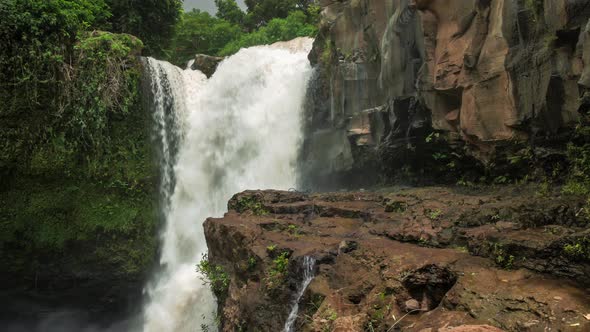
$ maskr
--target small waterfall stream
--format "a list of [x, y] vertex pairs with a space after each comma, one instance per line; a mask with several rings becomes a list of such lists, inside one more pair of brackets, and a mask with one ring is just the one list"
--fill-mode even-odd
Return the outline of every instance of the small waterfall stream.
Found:
[[292, 308], [289, 315], [284, 327], [284, 332], [293, 332], [293, 326], [297, 318], [299, 310], [299, 303], [305, 292], [307, 288], [313, 279], [314, 275], [315, 259], [309, 256], [305, 256], [303, 262], [303, 280], [300, 286], [292, 304]]
[[307, 56], [312, 46], [312, 39], [302, 38], [294, 41], [244, 49], [223, 61], [210, 79], [198, 71], [182, 70], [167, 63], [150, 59], [146, 60], [146, 71], [149, 76], [157, 139], [161, 148], [162, 210], [166, 225], [162, 233], [161, 270], [146, 289], [149, 296], [149, 303], [144, 307], [144, 332], [176, 331], [195, 331], [204, 326], [212, 327], [216, 309], [215, 300], [207, 285], [203, 285], [194, 267], [207, 251], [202, 224], [207, 217], [222, 216], [232, 195], [247, 189], [289, 189], [296, 185], [296, 160], [302, 137], [302, 113], [307, 83], [312, 72]]

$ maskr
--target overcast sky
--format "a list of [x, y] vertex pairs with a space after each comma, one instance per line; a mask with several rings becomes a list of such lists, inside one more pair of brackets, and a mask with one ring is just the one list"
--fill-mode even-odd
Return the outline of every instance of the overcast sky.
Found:
[[[196, 8], [210, 12], [211, 14], [215, 14], [216, 12], [216, 8], [214, 2], [214, 0], [184, 0], [184, 6], [185, 10], [190, 10], [194, 8]], [[244, 10], [246, 7], [244, 3], [244, 0], [237, 0], [237, 2]]]

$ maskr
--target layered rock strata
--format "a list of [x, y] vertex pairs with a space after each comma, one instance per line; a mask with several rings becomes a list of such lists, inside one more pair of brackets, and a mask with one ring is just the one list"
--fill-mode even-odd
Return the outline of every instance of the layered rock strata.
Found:
[[582, 201], [575, 197], [550, 198], [536, 195], [535, 188], [516, 188], [490, 189], [488, 193], [444, 188], [401, 189], [378, 193], [355, 192], [318, 194], [272, 191], [248, 191], [234, 196], [224, 217], [208, 219], [205, 224], [210, 263], [222, 270], [230, 281], [218, 304], [223, 331], [280, 331], [291, 308], [290, 304], [301, 283], [304, 256], [316, 258], [315, 276], [299, 304], [298, 318], [295, 325], [297, 331], [493, 331], [534, 331], [559, 330], [570, 331], [590, 329], [590, 234], [579, 211]]
[[312, 96], [307, 119], [308, 140], [305, 151], [309, 172], [337, 173], [341, 170], [316, 158], [316, 148], [326, 135], [347, 137], [338, 140], [340, 157], [346, 161], [344, 168], [350, 169], [366, 162], [366, 151], [403, 149], [422, 141], [432, 130], [443, 134], [450, 143], [485, 164], [489, 164], [500, 153], [517, 144], [539, 145], [545, 142], [560, 142], [579, 121], [579, 112], [587, 109], [587, 90], [590, 86], [588, 33], [590, 13], [590, 2], [574, 0], [519, 1], [513, 0], [446, 0], [438, 1], [416, 0], [364, 0], [332, 1], [320, 1], [322, 8], [322, 26], [310, 59], [320, 70], [316, 84], [322, 91]]

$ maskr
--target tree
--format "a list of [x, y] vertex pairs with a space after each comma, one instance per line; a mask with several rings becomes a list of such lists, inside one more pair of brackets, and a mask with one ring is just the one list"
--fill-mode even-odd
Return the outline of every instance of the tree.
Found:
[[240, 25], [243, 24], [245, 13], [240, 9], [235, 0], [214, 0], [217, 7], [217, 12], [216, 16], [221, 19], [223, 19], [231, 23]]
[[[60, 78], [64, 65], [72, 55], [74, 46], [79, 32], [85, 29], [103, 26], [110, 15], [105, 4], [102, 0], [60, 0], [56, 1], [34, 0], [0, 0], [0, 39], [2, 43], [0, 50], [0, 96], [4, 100], [28, 101], [33, 105], [43, 98], [42, 93], [50, 96], [56, 94], [57, 82]], [[0, 114], [2, 108], [6, 103], [0, 106]]]
[[227, 44], [233, 40], [239, 39], [242, 33], [240, 27], [225, 20], [213, 17], [209, 13], [196, 10], [184, 14], [176, 29], [176, 34], [172, 42], [173, 50], [171, 61], [178, 65], [183, 65], [196, 54], [200, 53], [204, 54], [215, 55]]
[[111, 9], [113, 15], [110, 21], [114, 32], [128, 33], [137, 36], [145, 43], [145, 54], [160, 56], [164, 54], [174, 34], [174, 28], [181, 16], [182, 12], [182, 0], [105, 0]]
[[246, 18], [246, 24], [249, 29], [254, 29], [267, 24], [269, 22], [274, 18], [285, 18], [292, 12], [297, 10], [302, 11], [307, 14], [308, 8], [316, 2], [313, 0], [245, 0], [248, 10], [248, 14]]
[[276, 18], [269, 21], [267, 25], [262, 27], [255, 31], [246, 34], [242, 34], [241, 37], [230, 42], [220, 50], [219, 55], [230, 55], [235, 53], [242, 48], [258, 45], [269, 44], [279, 41], [284, 41], [293, 39], [297, 37], [313, 36], [317, 33], [317, 29], [314, 25], [307, 23], [307, 16], [301, 11], [293, 11], [285, 18]]

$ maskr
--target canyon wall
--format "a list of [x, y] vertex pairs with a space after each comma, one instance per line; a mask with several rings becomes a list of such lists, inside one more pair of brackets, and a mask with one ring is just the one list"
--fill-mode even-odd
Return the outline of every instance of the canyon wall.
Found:
[[587, 90], [590, 86], [590, 46], [589, 31], [590, 3], [586, 1], [566, 0], [525, 1], [515, 0], [444, 0], [438, 1], [404, 0], [361, 0], [341, 1], [323, 0], [321, 29], [309, 60], [319, 68], [314, 88], [318, 91], [311, 93], [307, 121], [308, 139], [304, 146], [304, 158], [308, 174], [346, 174], [349, 180], [355, 169], [412, 165], [430, 153], [424, 143], [432, 140], [432, 134], [444, 141], [454, 152], [483, 165], [492, 165], [499, 157], [518, 147], [549, 145], [566, 141], [588, 103]]

